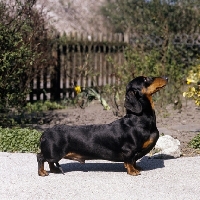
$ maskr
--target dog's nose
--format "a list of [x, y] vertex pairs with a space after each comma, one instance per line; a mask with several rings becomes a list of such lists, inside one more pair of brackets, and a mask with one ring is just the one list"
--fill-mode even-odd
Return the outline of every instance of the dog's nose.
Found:
[[165, 79], [167, 81], [168, 81], [168, 77], [165, 76], [161, 78]]

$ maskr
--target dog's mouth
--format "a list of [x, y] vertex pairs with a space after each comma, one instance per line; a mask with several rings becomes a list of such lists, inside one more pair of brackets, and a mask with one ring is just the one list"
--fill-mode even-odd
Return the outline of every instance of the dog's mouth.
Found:
[[166, 83], [165, 85], [158, 87], [156, 87], [155, 91], [157, 92], [158, 91], [166, 86]]
[[157, 92], [166, 86], [166, 84], [163, 85], [155, 88], [155, 92], [154, 90], [152, 94], [153, 94]]
[[157, 92], [164, 87], [165, 87], [168, 81], [168, 79], [166, 78], [162, 78], [158, 77], [160, 78], [155, 78], [155, 79], [151, 85], [147, 88], [145, 93], [149, 95], [152, 95]]

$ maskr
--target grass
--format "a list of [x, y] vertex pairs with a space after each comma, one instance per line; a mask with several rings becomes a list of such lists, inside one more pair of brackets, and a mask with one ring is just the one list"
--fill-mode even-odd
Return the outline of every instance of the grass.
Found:
[[200, 150], [200, 133], [199, 133], [189, 142], [189, 146], [195, 149], [196, 149]]

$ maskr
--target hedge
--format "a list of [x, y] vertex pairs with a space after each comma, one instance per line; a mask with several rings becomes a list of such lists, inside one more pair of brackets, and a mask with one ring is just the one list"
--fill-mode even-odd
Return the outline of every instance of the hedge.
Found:
[[0, 151], [3, 152], [16, 152], [27, 153], [27, 152], [31, 153], [35, 153], [39, 151], [39, 139], [41, 135], [41, 132], [38, 131], [33, 129], [24, 128], [20, 128], [16, 127], [11, 129], [9, 128], [4, 128], [0, 127]]

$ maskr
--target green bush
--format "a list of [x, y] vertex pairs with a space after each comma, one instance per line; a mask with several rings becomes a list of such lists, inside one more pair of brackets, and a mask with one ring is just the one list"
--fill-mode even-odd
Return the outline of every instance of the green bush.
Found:
[[153, 0], [149, 1], [143, 0], [118, 0], [116, 1], [105, 1], [101, 9], [101, 12], [105, 20], [104, 24], [108, 26], [110, 30], [117, 32], [133, 32], [137, 34], [150, 33], [151, 35], [156, 34], [161, 34], [162, 36], [166, 36], [166, 33], [181, 33], [186, 32], [188, 33], [195, 32], [198, 30], [200, 19], [199, 5], [199, 1], [195, 0], [167, 1]]
[[6, 110], [8, 111], [3, 113], [0, 112], [0, 127], [6, 128], [7, 127], [21, 126], [27, 124], [31, 125], [29, 124], [43, 123], [44, 118], [45, 114], [45, 111], [53, 110], [58, 109], [62, 109], [66, 108], [66, 103], [64, 102], [56, 103], [58, 102], [52, 102], [48, 100], [49, 101], [41, 102], [43, 101], [38, 101], [32, 104], [33, 103], [29, 103], [19, 111], [13, 110], [15, 111], [10, 110]]
[[52, 102], [47, 100], [47, 101], [44, 102], [40, 101], [36, 102], [32, 104], [33, 103], [27, 103], [27, 104], [24, 108], [23, 110], [26, 112], [30, 113], [33, 112], [41, 112], [49, 110], [62, 109], [63, 109], [66, 107], [56, 102]]
[[[191, 48], [188, 43], [181, 40], [179, 45], [175, 40], [175, 38], [195, 34], [199, 27], [200, 18], [199, 15], [199, 7], [197, 8], [198, 1], [173, 1], [173, 3], [168, 3], [172, 1], [141, 1], [133, 0], [127, 1], [120, 0], [116, 1], [107, 1], [107, 3], [103, 5], [101, 11], [109, 25], [109, 28], [115, 32], [132, 33], [130, 41], [134, 47], [125, 50], [125, 62], [123, 66], [119, 66], [113, 61], [111, 61], [115, 67], [116, 77], [119, 81], [119, 85], [106, 88], [111, 91], [109, 95], [115, 94], [113, 100], [117, 111], [124, 101], [123, 91], [125, 88], [125, 84], [133, 78], [139, 75], [154, 76], [168, 76], [169, 80], [167, 87], [163, 90], [161, 90], [162, 95], [156, 94], [153, 96], [161, 106], [168, 103], [174, 103], [174, 107], [178, 109], [182, 106], [181, 98], [182, 90], [186, 77], [186, 70], [195, 63], [196, 60], [199, 56], [198, 48]], [[195, 98], [199, 94], [195, 93]]]
[[2, 44], [0, 48], [0, 104], [0, 109], [2, 109], [11, 106], [17, 106], [21, 104], [24, 100], [30, 89], [23, 87], [24, 80], [27, 79], [26, 73], [28, 69], [30, 72], [30, 64], [33, 60], [31, 57], [32, 53], [29, 47], [23, 42], [21, 33], [12, 34], [14, 32], [7, 27], [0, 24], [0, 43]]
[[20, 108], [25, 105], [27, 95], [30, 91], [30, 84], [34, 77], [36, 77], [41, 70], [49, 66], [47, 62], [52, 63], [53, 58], [49, 56], [49, 52], [51, 51], [52, 47], [53, 40], [49, 34], [47, 34], [47, 30], [45, 27], [45, 17], [43, 12], [38, 12], [34, 7], [34, 3], [37, 1], [25, 1], [13, 0], [11, 4], [10, 4], [5, 0], [0, 2], [0, 71], [0, 110], [6, 112], [6, 109], [13, 108]]
[[196, 135], [198, 136], [196, 136], [190, 141], [189, 146], [193, 147], [191, 148], [199, 149], [200, 151], [200, 133], [198, 134]]
[[9, 128], [4, 128], [0, 127], [0, 142], [1, 140], [0, 147], [0, 151], [5, 152], [12, 152], [31, 153], [35, 153], [39, 151], [39, 139], [42, 133], [36, 130], [33, 130], [25, 128], [26, 129], [16, 128], [16, 127], [11, 129]]
[[162, 107], [164, 105], [171, 103], [178, 102], [177, 107], [182, 105], [180, 99], [181, 93], [181, 87], [183, 86], [185, 78], [185, 67], [181, 60], [180, 52], [174, 48], [170, 43], [166, 48], [152, 48], [151, 50], [138, 48], [136, 49], [130, 46], [126, 48], [124, 55], [126, 59], [123, 65], [119, 65], [109, 56], [108, 61], [113, 65], [115, 73], [116, 79], [119, 80], [118, 84], [105, 87], [104, 91], [107, 96], [112, 99], [112, 107], [116, 108], [114, 112], [118, 115], [123, 115], [124, 110], [123, 109], [125, 90], [127, 83], [134, 78], [141, 75], [154, 77], [159, 76], [168, 76], [169, 80], [167, 87], [160, 91], [161, 95], [157, 94], [154, 95], [154, 99], [158, 106]]

